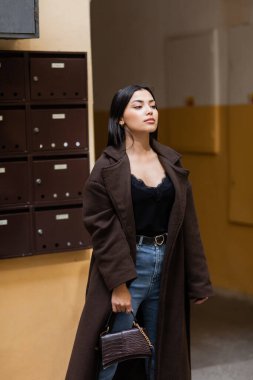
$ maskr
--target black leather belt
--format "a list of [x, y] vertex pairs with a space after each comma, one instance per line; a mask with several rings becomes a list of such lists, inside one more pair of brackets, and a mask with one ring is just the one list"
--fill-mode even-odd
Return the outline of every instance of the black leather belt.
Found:
[[140, 245], [142, 244], [155, 245], [162, 245], [166, 243], [167, 239], [167, 233], [162, 234], [152, 237], [141, 235], [136, 235], [136, 243]]

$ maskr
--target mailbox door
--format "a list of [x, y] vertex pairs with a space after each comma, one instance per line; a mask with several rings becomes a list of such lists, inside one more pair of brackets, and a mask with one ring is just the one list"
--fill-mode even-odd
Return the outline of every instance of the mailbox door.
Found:
[[86, 149], [88, 152], [88, 137], [87, 114], [87, 108], [53, 108], [47, 109], [41, 108], [31, 109], [32, 140], [32, 148], [34, 152], [43, 151], [57, 151], [80, 150]]
[[33, 174], [34, 198], [35, 202], [52, 202], [67, 200], [80, 200], [82, 196], [82, 191], [86, 180], [89, 174], [89, 162], [88, 158], [75, 158], [71, 159], [67, 158], [66, 159], [52, 160], [38, 160], [33, 162]]
[[23, 57], [19, 57], [4, 55], [0, 54], [0, 100], [25, 100], [25, 66]]
[[84, 100], [87, 99], [86, 57], [78, 58], [56, 57], [52, 57], [31, 57], [30, 62], [30, 72], [31, 94], [31, 98], [35, 100], [48, 99], [80, 99]]
[[81, 249], [90, 246], [90, 237], [83, 224], [82, 207], [80, 206], [76, 208], [57, 209], [49, 210], [40, 210], [35, 212], [35, 238], [36, 250], [40, 252], [61, 251], [77, 249]]
[[29, 185], [28, 170], [29, 166], [27, 161], [16, 161], [12, 162], [0, 162], [0, 205], [17, 204], [24, 204], [28, 203], [29, 199]]
[[20, 213], [0, 214], [0, 242], [1, 240], [0, 249], [0, 258], [4, 258], [22, 256], [30, 255], [30, 238], [31, 234], [30, 225], [30, 214], [27, 212]]
[[5, 108], [0, 108], [0, 153], [13, 152], [27, 152], [26, 135], [26, 116], [25, 109]]

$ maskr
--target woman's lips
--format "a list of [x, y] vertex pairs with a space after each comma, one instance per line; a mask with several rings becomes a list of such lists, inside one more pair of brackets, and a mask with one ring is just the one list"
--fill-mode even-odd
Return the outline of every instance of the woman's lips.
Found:
[[155, 119], [151, 118], [149, 119], [144, 120], [145, 124], [146, 123], [154, 124], [155, 123]]

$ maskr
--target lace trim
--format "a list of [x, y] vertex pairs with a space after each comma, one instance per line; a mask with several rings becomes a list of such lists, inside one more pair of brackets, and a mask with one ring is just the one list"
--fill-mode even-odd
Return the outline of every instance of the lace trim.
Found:
[[165, 181], [167, 177], [166, 175], [162, 178], [160, 183], [156, 186], [148, 186], [142, 179], [138, 178], [133, 174], [130, 175], [137, 181], [143, 185], [147, 188], [154, 189], [156, 189], [162, 185], [163, 185], [163, 184]]

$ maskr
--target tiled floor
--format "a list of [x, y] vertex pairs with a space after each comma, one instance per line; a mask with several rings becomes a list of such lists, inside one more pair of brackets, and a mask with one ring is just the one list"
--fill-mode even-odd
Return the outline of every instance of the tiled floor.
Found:
[[253, 380], [253, 301], [216, 295], [203, 305], [193, 305], [192, 310], [192, 375], [193, 380]]

